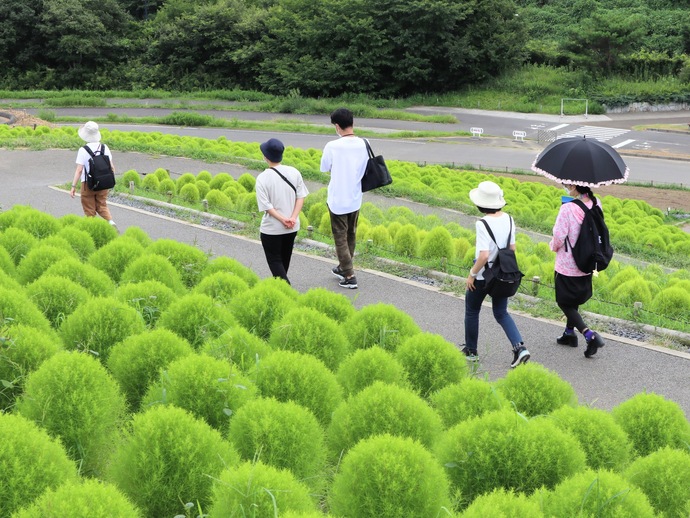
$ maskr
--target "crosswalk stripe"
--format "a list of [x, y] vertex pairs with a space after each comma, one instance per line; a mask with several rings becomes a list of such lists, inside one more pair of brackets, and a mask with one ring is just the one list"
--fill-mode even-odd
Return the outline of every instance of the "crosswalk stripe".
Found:
[[629, 139], [614, 145], [612, 147], [618, 149], [616, 148], [620, 148], [632, 143], [633, 142], [635, 142], [635, 139]]
[[557, 135], [557, 139], [576, 136], [584, 136], [588, 138], [593, 138], [602, 142], [621, 136], [631, 131], [627, 129], [610, 128], [590, 126], [581, 126], [577, 128]]
[[556, 131], [558, 130], [566, 127], [570, 125], [566, 123], [567, 124], [561, 124], [548, 129], [550, 131]]

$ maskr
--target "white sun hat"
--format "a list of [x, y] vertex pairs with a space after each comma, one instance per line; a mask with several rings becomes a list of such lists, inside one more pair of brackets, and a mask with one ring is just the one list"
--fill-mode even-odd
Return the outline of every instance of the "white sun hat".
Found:
[[101, 142], [101, 135], [98, 124], [92, 121], [87, 121], [78, 131], [78, 136], [87, 143], [92, 142]]
[[478, 187], [470, 191], [469, 196], [472, 202], [479, 207], [489, 209], [500, 209], [506, 205], [506, 202], [503, 196], [503, 192], [499, 185], [491, 181], [484, 181], [479, 184]]

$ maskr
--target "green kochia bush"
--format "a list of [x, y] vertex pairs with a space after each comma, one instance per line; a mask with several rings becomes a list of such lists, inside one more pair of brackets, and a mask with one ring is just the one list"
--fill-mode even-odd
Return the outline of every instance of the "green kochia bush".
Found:
[[253, 374], [260, 392], [265, 397], [273, 397], [281, 401], [293, 401], [302, 405], [312, 411], [321, 424], [326, 424], [330, 421], [332, 412], [342, 400], [342, 389], [338, 383], [334, 374], [318, 359], [310, 355], [286, 351], [275, 351], [258, 363]]
[[68, 226], [61, 229], [56, 235], [56, 237], [64, 238], [72, 249], [76, 252], [80, 260], [86, 260], [96, 249], [93, 239], [89, 233], [72, 226]]
[[193, 502], [205, 510], [209, 506], [213, 481], [224, 469], [234, 467], [238, 462], [238, 455], [232, 446], [222, 438], [220, 433], [182, 409], [172, 406], [156, 406], [146, 412], [134, 415], [129, 433], [125, 440], [115, 451], [108, 472], [107, 479], [115, 483], [137, 506], [144, 516], [176, 516], [187, 502]]
[[432, 229], [425, 237], [420, 247], [420, 253], [422, 258], [427, 259], [445, 259], [450, 262], [454, 259], [454, 246], [453, 239], [449, 231], [444, 226], [437, 226]]
[[15, 222], [14, 227], [25, 230], [37, 238], [41, 239], [55, 234], [59, 231], [61, 226], [59, 221], [53, 216], [35, 209], [30, 209], [23, 212], [19, 218]]
[[449, 384], [458, 382], [466, 376], [467, 372], [466, 359], [456, 346], [449, 342], [439, 335], [428, 333], [421, 333], [408, 338], [400, 344], [396, 352], [396, 357], [407, 371], [409, 380], [413, 388], [426, 398], [432, 393], [444, 387]]
[[[278, 469], [259, 462], [244, 462], [237, 467], [224, 470], [214, 482], [213, 487], [212, 502], [208, 516], [212, 518], [225, 518], [234, 516], [259, 517], [278, 516], [287, 518], [291, 516], [295, 518], [308, 516], [300, 513], [314, 512], [314, 516], [324, 516], [320, 513], [316, 513], [314, 504], [311, 500], [308, 487], [297, 481], [291, 471]], [[292, 510], [297, 514], [289, 514]]]
[[59, 352], [47, 360], [27, 378], [24, 393], [17, 405], [20, 414], [36, 422], [54, 436], [60, 437], [70, 456], [79, 462], [84, 473], [98, 475], [104, 466], [118, 436], [118, 430], [125, 413], [125, 399], [116, 382], [96, 359], [86, 354], [77, 352]]
[[577, 403], [577, 398], [574, 390], [570, 384], [561, 378], [555, 373], [536, 363], [530, 363], [511, 371], [502, 379], [497, 382], [497, 387], [509, 401], [513, 403], [518, 411], [530, 416], [546, 414], [564, 405], [573, 405]]
[[240, 409], [230, 422], [229, 437], [244, 460], [259, 460], [274, 467], [290, 469], [297, 478], [311, 487], [318, 488], [322, 482], [326, 453], [324, 441], [324, 432], [311, 411], [293, 402], [280, 402], [274, 399], [261, 398], [249, 402]]
[[542, 490], [534, 497], [541, 501], [542, 509], [546, 516], [599, 516], [647, 518], [655, 517], [654, 511], [644, 493], [621, 476], [617, 474], [603, 470], [597, 472], [586, 470], [560, 482], [551, 492]]
[[226, 304], [230, 302], [234, 296], [249, 289], [247, 282], [240, 277], [234, 274], [227, 272], [219, 271], [203, 277], [194, 289], [194, 293], [199, 293], [207, 295], [219, 302]]
[[238, 326], [229, 329], [218, 338], [207, 342], [201, 347], [201, 352], [220, 359], [225, 359], [230, 361], [246, 372], [256, 365], [262, 359], [272, 352], [271, 348], [265, 341], [254, 335], [242, 327]]
[[74, 226], [89, 233], [94, 241], [96, 248], [100, 248], [110, 241], [118, 237], [118, 231], [105, 220], [99, 217], [82, 217], [76, 222]]
[[131, 336], [112, 347], [107, 363], [108, 368], [121, 387], [131, 408], [137, 410], [150, 383], [156, 381], [159, 377], [160, 370], [166, 368], [170, 362], [192, 354], [194, 350], [187, 341], [167, 329], [156, 329]]
[[133, 239], [121, 236], [106, 244], [100, 248], [90, 256], [89, 263], [104, 272], [117, 283], [128, 265], [143, 253], [144, 249], [140, 243]]
[[156, 254], [145, 253], [135, 259], [126, 266], [119, 279], [121, 283], [140, 282], [153, 280], [158, 281], [177, 293], [181, 293], [185, 289], [180, 275], [176, 269], [166, 257]]
[[512, 490], [506, 490], [502, 488], [498, 488], [488, 493], [479, 495], [463, 513], [459, 516], [462, 518], [483, 518], [491, 516], [510, 517], [517, 517], [542, 518], [544, 515], [541, 510], [539, 504], [535, 499], [531, 499], [521, 493], [516, 493]]
[[50, 437], [46, 431], [23, 416], [0, 413], [0, 486], [0, 516], [10, 516], [21, 507], [30, 503], [47, 489], [78, 480], [76, 466], [68, 457], [64, 449], [57, 439]]
[[675, 450], [667, 447], [656, 451], [645, 457], [638, 458], [625, 472], [626, 478], [645, 493], [651, 504], [660, 516], [679, 518], [686, 518], [690, 510], [690, 490], [688, 484], [690, 480], [690, 454], [687, 449], [683, 450]]
[[310, 354], [322, 360], [329, 369], [335, 370], [349, 351], [349, 343], [341, 327], [334, 321], [322, 313], [314, 309], [302, 307], [298, 307], [289, 311], [278, 321], [274, 323], [269, 342], [274, 349], [281, 349]]
[[440, 464], [421, 444], [409, 438], [395, 437], [386, 434], [362, 440], [344, 456], [339, 472], [335, 476], [329, 499], [331, 511], [341, 517], [375, 516], [379, 518], [398, 518], [406, 516], [432, 517], [449, 515], [450, 501], [448, 494], [448, 481]]
[[146, 249], [153, 241], [146, 232], [139, 227], [131, 226], [124, 231], [123, 236], [132, 239], [138, 242]]
[[77, 257], [76, 253], [70, 248], [68, 249], [58, 248], [48, 245], [38, 244], [29, 251], [26, 256], [22, 259], [17, 268], [17, 277], [22, 284], [27, 284], [35, 280], [43, 274], [47, 268], [59, 260], [72, 257], [73, 258]]
[[7, 320], [19, 324], [24, 324], [46, 332], [51, 330], [50, 322], [48, 320], [30, 299], [23, 293], [18, 291], [0, 287], [0, 324]]
[[625, 468], [630, 462], [632, 451], [632, 446], [625, 432], [615, 421], [609, 412], [582, 406], [575, 407], [563, 406], [550, 414], [555, 425], [577, 438], [586, 455], [587, 465], [594, 470], [605, 469], [617, 472]]
[[441, 417], [445, 427], [449, 428], [472, 417], [476, 417], [492, 411], [500, 410], [506, 405], [506, 401], [502, 394], [489, 382], [476, 378], [466, 378], [457, 383], [448, 385], [431, 395], [429, 399], [432, 405]]
[[227, 272], [238, 276], [244, 280], [249, 287], [253, 287], [259, 280], [258, 274], [235, 259], [224, 256], [218, 256], [208, 262], [202, 273], [202, 277], [204, 278], [217, 272]]
[[54, 490], [49, 490], [42, 494], [33, 504], [17, 513], [13, 518], [59, 518], [68, 516], [72, 518], [138, 518], [142, 515], [131, 502], [114, 486], [93, 479], [86, 480], [82, 483], [68, 483]]
[[14, 261], [9, 253], [4, 247], [0, 246], [0, 272], [3, 272], [9, 276], [14, 277], [16, 273], [16, 269]]
[[86, 302], [91, 296], [85, 288], [70, 280], [62, 277], [43, 275], [26, 287], [26, 293], [30, 298], [48, 319], [53, 327], [57, 328], [67, 316], [73, 313], [78, 306]]
[[377, 346], [366, 349], [358, 349], [341, 363], [337, 373], [337, 378], [347, 396], [353, 395], [377, 381], [381, 381], [388, 384], [404, 387], [409, 387], [406, 371], [402, 365], [392, 354]]
[[675, 402], [666, 399], [662, 396], [651, 393], [640, 393], [612, 409], [612, 414], [617, 423], [623, 428], [631, 440], [635, 456], [644, 456], [666, 446], [684, 448], [690, 443], [690, 422], [686, 419], [682, 410]]
[[370, 436], [387, 433], [399, 436], [410, 437], [419, 441], [426, 447], [431, 447], [440, 434], [442, 427], [441, 419], [430, 406], [416, 394], [410, 390], [380, 382], [376, 382], [343, 402], [335, 411], [328, 429], [327, 437], [330, 450], [336, 456], [352, 447], [359, 441]]
[[172, 240], [168, 239], [159, 239], [153, 243], [147, 248], [147, 252], [157, 254], [167, 258], [180, 274], [184, 285], [189, 288], [195, 286], [201, 277], [201, 273], [206, 265], [208, 260], [207, 255], [202, 251], [190, 245]]
[[333, 292], [325, 288], [312, 288], [301, 296], [299, 300], [300, 305], [312, 308], [318, 310], [337, 322], [342, 323], [355, 313], [355, 309], [350, 299], [345, 295]]
[[65, 319], [60, 328], [60, 333], [66, 348], [90, 352], [99, 356], [102, 361], [106, 361], [111, 347], [131, 335], [145, 331], [145, 322], [136, 310], [125, 303], [111, 297], [91, 298]]
[[291, 298], [285, 294], [276, 285], [260, 283], [250, 289], [236, 295], [230, 303], [231, 310], [241, 325], [261, 338], [266, 340], [270, 335], [273, 324], [281, 318], [293, 305]]
[[417, 257], [419, 246], [419, 233], [417, 227], [412, 224], [405, 224], [395, 234], [393, 238], [393, 246], [396, 253], [403, 256], [412, 257]]
[[71, 280], [84, 287], [94, 296], [106, 296], [112, 294], [115, 288], [114, 282], [106, 275], [101, 271], [94, 267], [77, 259], [72, 258], [68, 258], [59, 261], [48, 268], [43, 275], [58, 276]]
[[115, 298], [126, 303], [137, 311], [141, 316], [148, 327], [154, 327], [162, 313], [177, 299], [177, 295], [169, 288], [160, 282], [153, 280], [126, 284], [120, 286], [115, 293]]
[[158, 322], [158, 326], [172, 331], [189, 341], [193, 347], [199, 348], [204, 341], [216, 338], [221, 335], [228, 329], [238, 325], [230, 311], [207, 296], [202, 294], [189, 294], [174, 301], [162, 314]]
[[256, 388], [252, 382], [240, 372], [238, 368], [226, 361], [203, 355], [191, 354], [172, 361], [161, 372], [160, 379], [150, 387], [142, 402], [142, 407], [158, 404], [171, 404], [190, 411], [195, 417], [202, 419], [216, 429], [223, 430], [227, 427], [227, 422], [235, 412], [256, 395]]
[[366, 306], [355, 313], [345, 324], [348, 337], [353, 347], [358, 348], [365, 348], [377, 345], [389, 351], [395, 351], [400, 343], [411, 336], [418, 334], [421, 330], [410, 316], [406, 313], [392, 305], [381, 303]]
[[15, 265], [18, 265], [31, 249], [39, 243], [39, 240], [28, 232], [18, 228], [11, 227], [0, 233], [0, 244], [10, 255]]
[[530, 493], [543, 485], [550, 488], [565, 478], [585, 468], [585, 455], [575, 438], [559, 429], [549, 420], [542, 418], [527, 420], [511, 408], [468, 419], [445, 432], [436, 447], [437, 456], [446, 469], [452, 484], [469, 503], [480, 494], [500, 487]]

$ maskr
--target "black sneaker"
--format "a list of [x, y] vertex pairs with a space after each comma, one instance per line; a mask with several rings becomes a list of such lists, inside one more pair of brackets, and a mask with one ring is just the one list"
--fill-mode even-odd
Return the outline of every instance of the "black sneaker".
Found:
[[344, 278], [339, 282], [339, 286], [350, 289], [357, 289], [358, 287], [357, 281], [355, 276], [348, 278]]
[[464, 346], [461, 350], [461, 351], [465, 356], [467, 361], [470, 362], [474, 362], [478, 361], [478, 355], [476, 350], [471, 350], [466, 347], [468, 346]]
[[597, 350], [605, 345], [604, 341], [598, 333], [594, 332], [592, 338], [587, 341], [587, 347], [584, 353], [585, 357], [589, 358], [596, 354]]
[[332, 273], [341, 281], [345, 279], [345, 277], [339, 265], [332, 269]]
[[523, 346], [518, 349], [514, 351], [514, 357], [512, 362], [510, 365], [511, 368], [514, 368], [523, 363], [527, 363], [530, 358], [530, 354], [528, 350]]
[[564, 332], [561, 336], [556, 339], [557, 344], [563, 345], [567, 345], [571, 347], [578, 347], [578, 336], [574, 333], [566, 333]]

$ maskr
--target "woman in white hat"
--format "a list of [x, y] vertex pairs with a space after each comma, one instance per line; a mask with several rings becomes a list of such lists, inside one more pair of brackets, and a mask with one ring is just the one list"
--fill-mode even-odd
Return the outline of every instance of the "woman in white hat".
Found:
[[[493, 262], [498, 254], [498, 247], [489, 234], [485, 225], [480, 220], [476, 222], [476, 242], [475, 261], [466, 280], [465, 315], [465, 345], [462, 351], [470, 362], [478, 359], [477, 349], [479, 326], [479, 316], [482, 304], [487, 295], [483, 273], [487, 264]], [[505, 243], [509, 241], [511, 250], [515, 250], [515, 227], [510, 216], [501, 210], [506, 205], [501, 188], [494, 182], [486, 181], [480, 183], [478, 187], [470, 191], [469, 198], [485, 216], [481, 218], [489, 225], [497, 243]], [[513, 353], [513, 360], [510, 365], [513, 368], [529, 360], [531, 354], [525, 347], [521, 336], [514, 321], [507, 310], [508, 297], [492, 297], [492, 306], [494, 318], [503, 329], [510, 343]]]
[[[85, 216], [95, 216], [98, 214], [115, 227], [115, 223], [107, 206], [107, 197], [110, 190], [93, 191], [87, 186], [85, 175], [89, 166], [89, 162], [90, 156], [84, 147], [80, 147], [76, 160], [76, 168], [70, 192], [71, 197], [74, 198], [78, 183], [81, 183], [80, 199]], [[101, 143], [101, 134], [99, 130], [98, 124], [92, 121], [87, 121], [78, 131], [79, 136], [94, 153], [102, 146], [104, 154], [109, 157], [113, 173], [115, 170], [111, 152], [107, 145]]]

